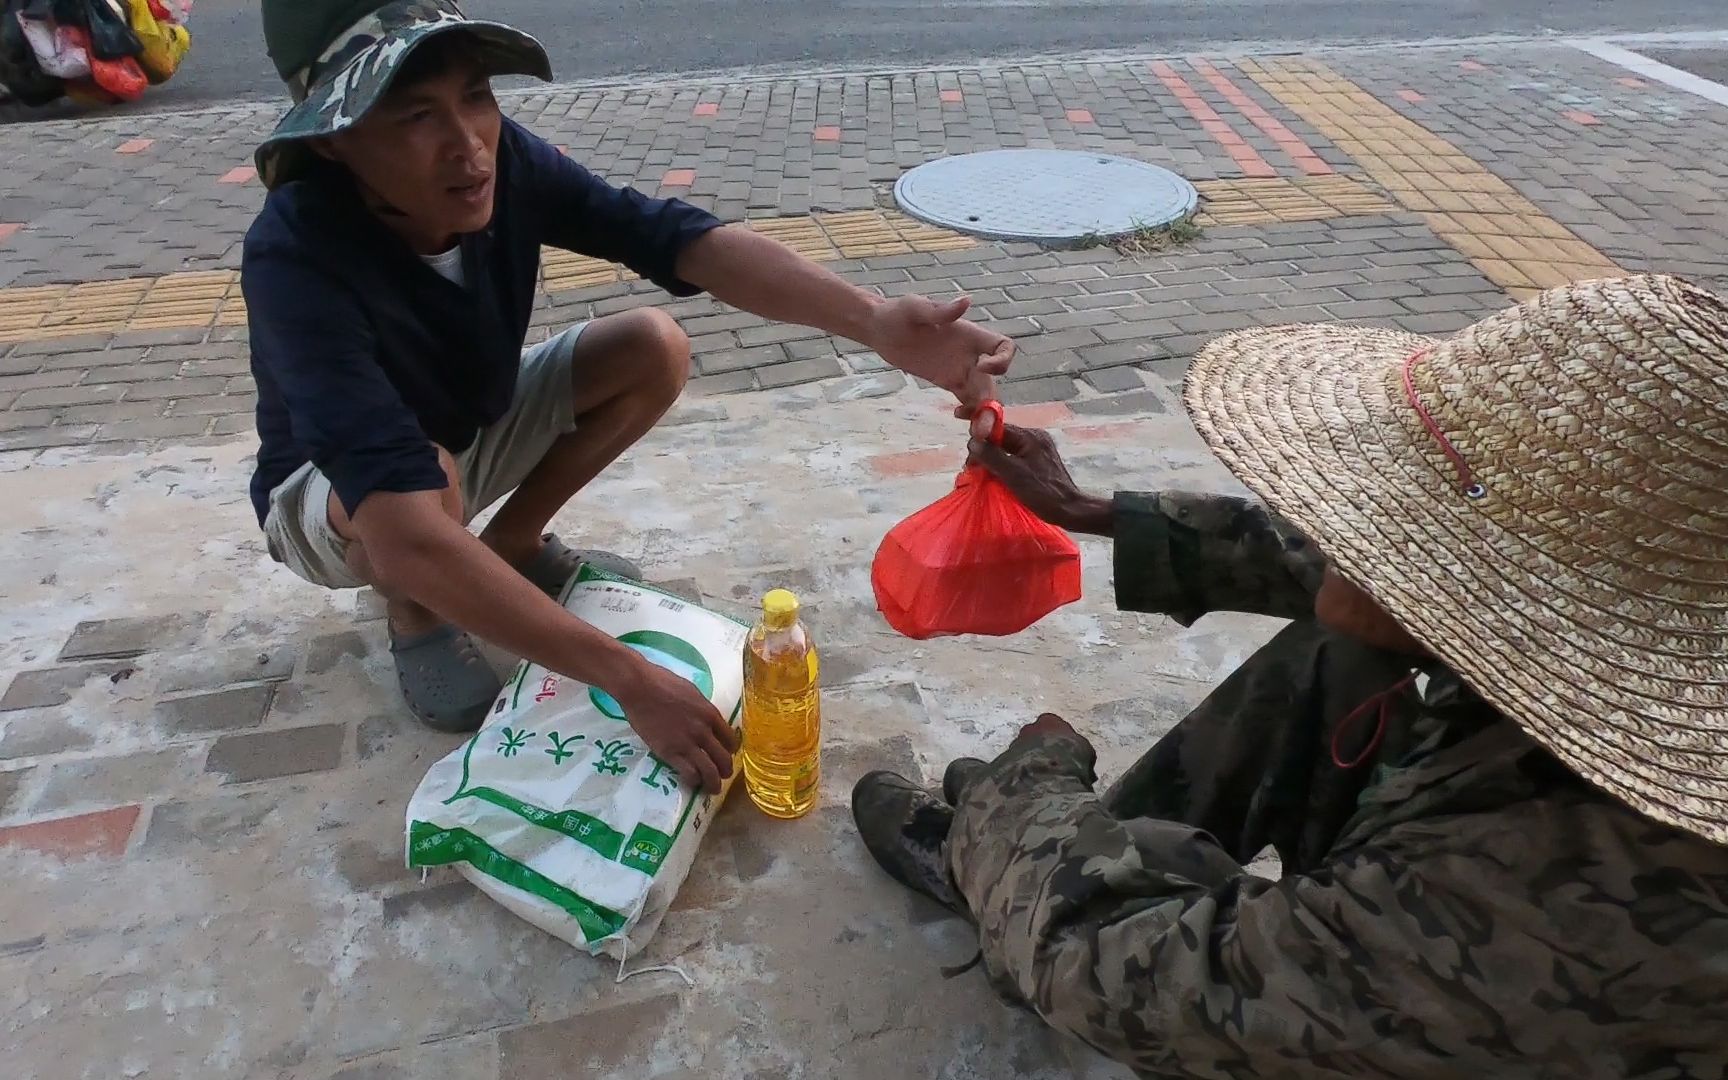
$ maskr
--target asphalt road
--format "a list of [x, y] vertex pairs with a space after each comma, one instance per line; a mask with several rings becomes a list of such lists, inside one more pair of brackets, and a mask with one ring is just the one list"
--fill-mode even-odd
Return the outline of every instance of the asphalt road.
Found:
[[[1728, 29], [1728, 5], [1719, 0], [1345, 0], [738, 0], [468, 0], [469, 14], [511, 22], [545, 41], [561, 81], [668, 73], [901, 65], [1101, 51], [1175, 53], [1259, 44], [1322, 44], [1455, 38]], [[134, 109], [174, 109], [282, 93], [261, 38], [258, 0], [197, 0], [191, 24], [195, 44], [187, 66], [167, 85], [152, 89]], [[37, 111], [36, 116], [67, 115], [64, 108]]]

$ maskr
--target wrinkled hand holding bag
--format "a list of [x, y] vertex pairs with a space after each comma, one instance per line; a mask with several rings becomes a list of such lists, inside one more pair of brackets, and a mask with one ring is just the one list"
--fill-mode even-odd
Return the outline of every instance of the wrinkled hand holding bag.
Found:
[[[871, 577], [879, 610], [897, 632], [914, 639], [967, 634], [1002, 636], [1019, 633], [1056, 609], [1081, 598], [1081, 569], [1078, 548], [1066, 533], [1036, 517], [1020, 503], [1004, 484], [981, 466], [970, 466], [960, 476], [953, 492], [903, 521], [887, 534], [876, 556]], [[992, 440], [1001, 443], [1005, 421], [1001, 405], [992, 401], [982, 407], [996, 416]]]

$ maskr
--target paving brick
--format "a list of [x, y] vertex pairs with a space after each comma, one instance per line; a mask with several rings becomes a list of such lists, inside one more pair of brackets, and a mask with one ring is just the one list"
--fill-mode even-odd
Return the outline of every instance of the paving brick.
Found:
[[0, 816], [9, 813], [25, 780], [30, 776], [33, 770], [29, 768], [0, 771]]
[[838, 349], [833, 338], [825, 336], [784, 343], [784, 347], [789, 358], [795, 360], [817, 359], [837, 355]]
[[305, 668], [307, 675], [322, 675], [328, 673], [344, 660], [350, 658], [363, 661], [371, 650], [365, 637], [359, 632], [350, 630], [323, 635], [315, 639], [308, 645]]
[[104, 805], [152, 800], [189, 782], [196, 775], [198, 751], [194, 748], [178, 747], [151, 751], [59, 762], [49, 768], [41, 791], [31, 808], [35, 813], [79, 808], [93, 804]]
[[988, 305], [987, 316], [992, 319], [1008, 319], [1026, 317], [1039, 317], [1063, 312], [1067, 310], [1061, 301], [1053, 298], [1019, 301], [1005, 301]]
[[236, 784], [330, 770], [340, 765], [348, 728], [340, 724], [326, 724], [280, 730], [221, 736], [210, 749], [205, 772], [223, 775], [225, 784]]
[[1326, 309], [1335, 317], [1341, 319], [1384, 319], [1408, 314], [1410, 310], [1401, 303], [1390, 300], [1360, 300], [1326, 305]]
[[149, 347], [161, 345], [178, 345], [198, 343], [204, 341], [209, 331], [207, 327], [148, 329], [125, 332], [114, 337], [111, 343], [116, 347]]
[[1111, 396], [1074, 401], [1069, 406], [1075, 414], [1083, 416], [1116, 416], [1146, 413], [1161, 413], [1165, 411], [1164, 403], [1158, 395], [1144, 388], [1143, 384], [1132, 392], [1111, 394]]
[[0, 451], [23, 450], [78, 446], [87, 443], [99, 430], [96, 424], [73, 424], [41, 428], [34, 428], [0, 432]]
[[758, 369], [756, 375], [763, 389], [770, 389], [810, 382], [847, 374], [837, 357], [795, 361]]
[[1000, 387], [999, 400], [1008, 405], [1061, 401], [1067, 401], [1079, 395], [1074, 379], [1063, 377], [1048, 377], [1009, 383]]
[[1082, 364], [1087, 367], [1105, 368], [1125, 364], [1138, 363], [1164, 355], [1164, 350], [1155, 339], [1148, 337], [1095, 346], [1080, 350], [1078, 355]]
[[1204, 314], [1186, 317], [1175, 320], [1175, 328], [1186, 334], [1217, 334], [1245, 328], [1255, 325], [1255, 320], [1251, 314], [1246, 312], [1224, 312], [1226, 313]]
[[1453, 333], [1470, 325], [1477, 320], [1471, 316], [1459, 313], [1436, 313], [1430, 314], [1405, 316], [1394, 320], [1397, 327], [1412, 333], [1442, 335]]
[[642, 1032], [662, 1031], [680, 1015], [680, 995], [667, 993], [643, 1000], [592, 1010], [567, 1018], [503, 1031], [498, 1035], [499, 1075], [514, 1080], [560, 1080], [573, 1075], [597, 1077], [640, 1070]]
[[87, 621], [79, 623], [58, 656], [61, 661], [92, 659], [122, 659], [138, 656], [147, 652], [189, 645], [201, 633], [208, 615], [197, 613]]
[[1005, 290], [1013, 300], [1033, 300], [1065, 297], [1079, 294], [1082, 290], [1074, 283], [1052, 283], [1048, 284], [1008, 285]]
[[64, 423], [89, 423], [108, 424], [148, 419], [161, 416], [165, 403], [161, 402], [138, 401], [108, 404], [71, 406], [58, 410], [56, 414], [58, 421]]
[[1145, 384], [1139, 371], [1132, 367], [1119, 366], [1085, 371], [1082, 377], [1094, 389], [1102, 393], [1114, 393], [1142, 389]]
[[242, 850], [253, 842], [253, 836], [280, 804], [274, 792], [256, 790], [226, 794], [209, 798], [168, 802], [153, 808], [140, 851], [146, 854], [176, 854], [191, 846], [227, 851]]
[[15, 343], [8, 357], [38, 356], [99, 351], [106, 347], [112, 339], [109, 334], [86, 334]]
[[834, 403], [888, 396], [906, 387], [906, 376], [900, 372], [889, 371], [850, 377], [829, 382], [824, 387], [824, 396], [827, 401]]
[[785, 362], [788, 358], [783, 344], [772, 344], [746, 349], [737, 349], [703, 354], [695, 358], [697, 371], [704, 376], [761, 368]]
[[52, 755], [91, 748], [95, 740], [91, 732], [73, 722], [63, 709], [50, 708], [12, 712], [4, 719], [4, 731], [0, 735], [0, 760], [5, 760]]
[[203, 377], [199, 378], [178, 378], [157, 382], [140, 383], [129, 386], [126, 391], [127, 401], [189, 398], [206, 395], [220, 395], [226, 390], [228, 381], [227, 377]]
[[1018, 348], [1022, 356], [1026, 356], [1078, 350], [1099, 344], [1100, 338], [1091, 328], [1075, 328], [1051, 333], [1046, 333], [1023, 340], [1018, 343]]
[[91, 386], [76, 386], [54, 387], [30, 390], [21, 395], [16, 406], [20, 409], [31, 409], [92, 404], [105, 404], [119, 401], [124, 388], [114, 385], [100, 384]]
[[1076, 328], [1093, 328], [1118, 323], [1122, 318], [1116, 313], [1109, 310], [1082, 310], [1042, 316], [1038, 316], [1038, 321], [1049, 331], [1055, 331]]
[[262, 723], [274, 693], [274, 687], [266, 683], [159, 701], [156, 707], [157, 718], [171, 733], [177, 735], [194, 734], [254, 728]]
[[686, 386], [687, 392], [693, 394], [725, 394], [749, 391], [756, 388], [755, 373], [750, 370], [738, 370], [722, 374], [706, 375], [691, 379]]
[[827, 336], [825, 332], [814, 328], [790, 324], [774, 323], [741, 329], [737, 332], [740, 344], [744, 348], [823, 337]]
[[26, 670], [15, 674], [0, 701], [0, 711], [43, 708], [62, 704], [69, 700], [73, 692], [95, 678], [113, 679], [123, 673], [129, 675], [133, 670], [131, 664], [110, 662]]
[[959, 470], [964, 463], [964, 456], [953, 447], [933, 448], [878, 455], [866, 459], [866, 465], [874, 475], [884, 478], [896, 478]]
[[118, 422], [104, 425], [94, 437], [94, 441], [169, 439], [189, 438], [207, 433], [211, 423], [210, 418], [201, 416], [191, 417], [170, 416], [161, 418]]
[[141, 813], [141, 806], [129, 805], [91, 813], [0, 828], [0, 847], [35, 851], [62, 859], [72, 859], [92, 856], [114, 858], [124, 853]]
[[174, 399], [168, 411], [169, 417], [229, 415], [238, 412], [255, 412], [258, 399], [250, 379], [232, 379], [227, 393]]
[[171, 361], [159, 363], [136, 363], [121, 367], [102, 370], [100, 374], [101, 379], [111, 383], [144, 382], [176, 378], [183, 366], [178, 362]]

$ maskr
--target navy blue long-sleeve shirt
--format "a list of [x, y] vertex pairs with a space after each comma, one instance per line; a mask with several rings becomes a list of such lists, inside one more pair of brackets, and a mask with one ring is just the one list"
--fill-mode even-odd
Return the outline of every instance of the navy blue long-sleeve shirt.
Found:
[[267, 515], [270, 492], [309, 460], [322, 471], [350, 515], [371, 492], [439, 490], [446, 486], [434, 445], [457, 454], [471, 445], [479, 430], [503, 417], [511, 402], [533, 306], [542, 244], [620, 263], [678, 296], [699, 291], [676, 275], [676, 260], [689, 243], [721, 223], [698, 207], [610, 186], [517, 124], [505, 120], [497, 153], [495, 213], [487, 229], [460, 238], [465, 287], [441, 277], [365, 207], [351, 180], [336, 167], [274, 190], [245, 238], [241, 280], [250, 323], [251, 365], [258, 389], [256, 420], [261, 443], [250, 493], [261, 524]]

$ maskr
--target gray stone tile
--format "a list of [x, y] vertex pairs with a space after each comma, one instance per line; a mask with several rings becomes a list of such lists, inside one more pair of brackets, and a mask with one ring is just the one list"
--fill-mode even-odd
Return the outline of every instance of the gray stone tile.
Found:
[[79, 624], [59, 655], [60, 660], [115, 659], [135, 657], [150, 652], [186, 646], [193, 642], [202, 631], [207, 620], [206, 613], [168, 615], [88, 621]]
[[222, 736], [211, 748], [204, 771], [221, 775], [225, 784], [235, 784], [331, 770], [340, 765], [348, 728], [341, 724], [325, 724], [281, 730]]
[[133, 666], [119, 661], [20, 671], [13, 678], [4, 695], [0, 697], [0, 711], [40, 708], [62, 704], [68, 700], [72, 693], [91, 679], [99, 677], [112, 679], [119, 675], [132, 672]]
[[262, 683], [157, 702], [156, 715], [171, 733], [176, 735], [195, 734], [253, 728], [261, 724], [268, 710], [274, 691], [270, 684]]

